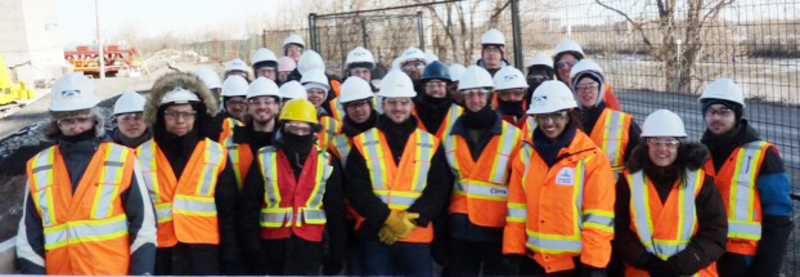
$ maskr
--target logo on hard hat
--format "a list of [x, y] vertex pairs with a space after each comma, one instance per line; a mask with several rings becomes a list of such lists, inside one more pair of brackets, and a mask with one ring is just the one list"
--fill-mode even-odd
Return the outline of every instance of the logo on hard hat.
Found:
[[81, 95], [81, 91], [79, 90], [65, 90], [61, 92], [61, 95], [63, 99], [67, 99], [71, 98], [78, 97]]
[[356, 52], [355, 51], [354, 56], [361, 56], [367, 54], [363, 52]]
[[504, 80], [508, 81], [511, 80], [517, 79], [519, 77], [515, 74], [513, 75], [508, 75], [504, 76]]

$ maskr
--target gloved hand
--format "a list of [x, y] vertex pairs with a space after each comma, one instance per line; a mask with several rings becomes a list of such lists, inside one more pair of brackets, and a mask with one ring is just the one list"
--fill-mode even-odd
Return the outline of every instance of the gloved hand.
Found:
[[404, 233], [406, 228], [406, 224], [404, 224], [403, 216], [402, 212], [397, 212], [399, 211], [392, 210], [384, 223], [390, 229], [392, 233], [399, 234]]
[[605, 277], [607, 276], [606, 269], [604, 268], [596, 268], [591, 266], [585, 265], [584, 265], [581, 271], [581, 277]]
[[674, 273], [667, 262], [656, 257], [653, 256], [647, 260], [645, 264], [645, 268], [648, 272], [651, 277], [677, 277], [678, 275]]
[[398, 236], [394, 233], [393, 233], [388, 225], [386, 225], [380, 229], [378, 233], [379, 240], [383, 243], [388, 245], [392, 245], [393, 244], [398, 240]]
[[417, 227], [414, 220], [420, 217], [419, 213], [404, 212], [402, 215], [402, 221], [405, 228], [405, 232], [398, 234], [398, 238], [400, 239], [404, 239], [408, 237], [413, 230]]

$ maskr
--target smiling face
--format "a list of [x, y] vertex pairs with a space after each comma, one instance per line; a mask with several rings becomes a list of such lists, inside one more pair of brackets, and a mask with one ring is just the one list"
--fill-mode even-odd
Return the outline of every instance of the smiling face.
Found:
[[545, 114], [539, 114], [535, 115], [535, 119], [537, 126], [545, 135], [548, 139], [554, 140], [558, 138], [564, 131], [569, 122], [568, 111], [560, 111], [555, 113]]
[[579, 61], [575, 55], [568, 53], [566, 53], [561, 55], [561, 56], [555, 65], [556, 65], [557, 75], [561, 81], [567, 84], [571, 84], [570, 74], [571, 68]]
[[593, 107], [598, 103], [600, 84], [591, 78], [587, 77], [583, 77], [579, 82], [574, 89], [577, 97], [580, 103], [584, 108], [588, 108]]
[[411, 115], [414, 106], [413, 101], [409, 98], [388, 98], [383, 100], [383, 107], [384, 113], [389, 119], [398, 124], [406, 121]]
[[307, 89], [307, 97], [310, 102], [315, 106], [315, 108], [319, 109], [320, 107], [325, 101], [327, 97], [327, 92], [321, 89], [315, 88], [310, 88], [312, 89]]
[[666, 167], [672, 165], [677, 158], [677, 155], [680, 142], [678, 138], [670, 137], [660, 137], [656, 138], [647, 138], [648, 156], [655, 166]]
[[255, 122], [259, 124], [266, 124], [270, 121], [275, 118], [279, 111], [280, 104], [275, 98], [268, 96], [259, 97], [248, 99], [248, 113], [253, 120]]
[[465, 90], [460, 91], [464, 98], [465, 107], [473, 112], [477, 112], [484, 108], [487, 104], [491, 95], [489, 91], [485, 89], [471, 89]]

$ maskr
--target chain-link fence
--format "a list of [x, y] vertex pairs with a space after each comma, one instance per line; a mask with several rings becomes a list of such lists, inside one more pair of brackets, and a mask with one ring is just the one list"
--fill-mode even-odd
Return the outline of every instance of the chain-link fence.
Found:
[[[654, 0], [476, 0], [427, 2], [414, 0], [399, 2], [406, 5], [372, 10], [324, 15], [312, 14], [309, 18], [309, 36], [312, 48], [317, 49], [329, 64], [329, 73], [344, 76], [343, 64], [348, 51], [357, 46], [364, 46], [374, 52], [378, 62], [387, 65], [408, 46], [416, 46], [434, 53], [445, 63], [475, 64], [481, 54], [480, 35], [490, 28], [497, 28], [506, 35], [505, 59], [512, 65], [523, 69], [525, 60], [541, 52], [552, 55], [552, 49], [561, 39], [571, 39], [581, 44], [588, 57], [595, 60], [604, 68], [605, 74], [625, 110], [633, 114], [640, 125], [647, 114], [657, 109], [667, 108], [683, 116], [692, 139], [699, 140], [705, 128], [697, 98], [702, 89], [718, 77], [732, 78], [743, 87], [747, 101], [745, 116], [762, 137], [777, 144], [796, 189], [800, 184], [800, 72], [800, 18], [797, 0], [696, 0], [676, 1]], [[789, 245], [784, 271], [787, 277], [800, 274], [800, 235], [797, 229]]]

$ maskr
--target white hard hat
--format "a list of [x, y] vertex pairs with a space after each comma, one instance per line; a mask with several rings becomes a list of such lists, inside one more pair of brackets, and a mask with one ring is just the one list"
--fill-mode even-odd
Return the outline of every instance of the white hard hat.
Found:
[[527, 110], [527, 114], [546, 114], [568, 109], [576, 108], [577, 104], [571, 90], [562, 82], [554, 80], [549, 80], [544, 82], [535, 89], [533, 93], [529, 109]]
[[687, 137], [682, 119], [677, 114], [665, 109], [660, 109], [647, 116], [644, 122], [642, 130], [641, 137]]
[[180, 104], [195, 103], [200, 102], [198, 95], [184, 88], [180, 87], [176, 87], [171, 90], [164, 95], [161, 100], [160, 105], [171, 104]]
[[225, 69], [225, 73], [228, 73], [235, 70], [246, 72], [249, 72], [249, 67], [242, 59], [236, 58], [234, 59], [233, 59], [227, 63]]
[[398, 70], [391, 70], [382, 80], [381, 87], [377, 95], [384, 98], [406, 98], [404, 97], [412, 98], [417, 95], [412, 81], [408, 75]]
[[432, 52], [434, 51], [428, 50], [425, 53], [426, 64], [429, 64], [433, 62], [434, 61], [439, 61], [439, 59], [437, 55]]
[[534, 66], [545, 66], [550, 68], [553, 69], [554, 63], [553, 59], [545, 54], [544, 53], [540, 53], [529, 59], [525, 66], [527, 68]]
[[312, 50], [306, 50], [301, 56], [298, 61], [297, 66], [298, 71], [301, 75], [305, 75], [305, 73], [314, 68], [318, 68], [325, 72], [326, 68], [323, 58], [316, 51]]
[[351, 77], [346, 79], [343, 83], [341, 87], [341, 93], [338, 99], [340, 103], [346, 103], [358, 100], [368, 99], [373, 97], [374, 95], [369, 84], [361, 78], [355, 77]]
[[315, 68], [308, 71], [302, 75], [300, 82], [304, 86], [308, 84], [315, 84], [324, 87], [326, 92], [330, 89], [330, 86], [328, 78], [323, 70]]
[[401, 70], [401, 61], [403, 57], [401, 56], [399, 56], [395, 58], [392, 63], [392, 68], [391, 66], [390, 70]]
[[305, 89], [299, 82], [295, 81], [290, 81], [283, 84], [280, 88], [280, 94], [282, 99], [307, 99], [307, 93]]
[[274, 96], [279, 98], [280, 100], [281, 96], [280, 90], [276, 83], [270, 79], [265, 77], [258, 77], [255, 81], [251, 83], [247, 91], [246, 99], [248, 99], [265, 96]]
[[741, 88], [732, 80], [728, 78], [719, 78], [707, 86], [704, 90], [699, 99], [699, 100], [710, 99], [715, 99], [724, 100], [740, 104], [744, 107], [746, 106], [744, 101], [743, 92]]
[[563, 53], [572, 52], [580, 54], [581, 57], [577, 58], [581, 58], [586, 55], [583, 51], [582, 47], [576, 42], [571, 40], [563, 40], [557, 44], [554, 50], [554, 57], [559, 55]]
[[304, 48], [306, 47], [305, 43], [303, 39], [300, 35], [294, 34], [290, 34], [285, 40], [283, 45], [286, 47], [292, 44], [295, 44], [300, 46]]
[[467, 68], [460, 78], [463, 80], [458, 83], [458, 91], [463, 90], [481, 88], [487, 88], [492, 91], [494, 84], [491, 74], [487, 70], [482, 67], [476, 65], [472, 65]]
[[481, 44], [484, 45], [505, 45], [505, 38], [504, 34], [500, 31], [494, 28], [488, 30], [482, 35], [481, 40]]
[[522, 89], [530, 87], [527, 83], [525, 76], [521, 71], [512, 66], [505, 66], [495, 73], [494, 78], [495, 90], [499, 91], [511, 89]]
[[426, 58], [425, 53], [418, 48], [413, 46], [408, 48], [407, 48], [399, 58], [399, 61], [398, 66], [401, 67], [406, 63], [410, 61], [417, 60], [425, 62]]
[[270, 50], [266, 48], [259, 48], [255, 53], [252, 58], [252, 65], [255, 65], [256, 63], [263, 62], [271, 61], [276, 63], [279, 61], [278, 60], [275, 54]]
[[449, 67], [449, 71], [452, 82], [456, 82], [460, 81], [461, 77], [466, 70], [466, 66], [465, 68], [462, 64], [455, 63], [457, 64], [454, 64]]
[[51, 101], [49, 109], [54, 112], [73, 111], [88, 109], [94, 107], [101, 101], [97, 93], [94, 83], [87, 77], [80, 73], [68, 73], [57, 80], [54, 84], [51, 91]]
[[210, 89], [220, 88], [222, 87], [219, 76], [212, 68], [207, 67], [203, 67], [195, 71], [194, 74]]
[[115, 103], [114, 108], [113, 114], [116, 116], [117, 115], [128, 113], [143, 112], [146, 100], [142, 95], [135, 91], [126, 91], [119, 97]]
[[368, 50], [361, 46], [358, 46], [349, 52], [346, 61], [346, 66], [350, 66], [352, 64], [363, 63], [367, 63], [374, 67], [375, 63], [373, 54]]
[[228, 97], [246, 97], [249, 85], [246, 79], [240, 76], [236, 75], [232, 75], [226, 79], [223, 83], [221, 96]]
[[600, 75], [604, 80], [604, 72], [602, 68], [595, 62], [589, 59], [583, 59], [575, 64], [571, 69], [570, 74], [570, 78], [576, 81], [575, 78], [579, 73], [593, 72]]

